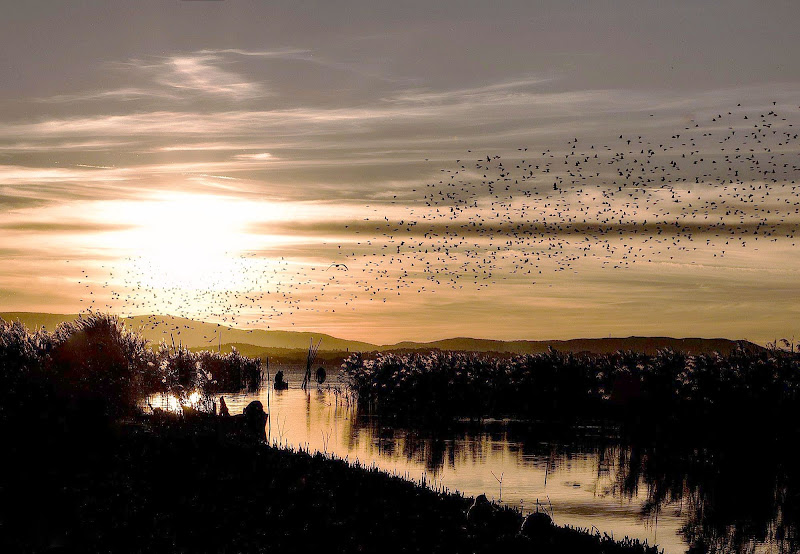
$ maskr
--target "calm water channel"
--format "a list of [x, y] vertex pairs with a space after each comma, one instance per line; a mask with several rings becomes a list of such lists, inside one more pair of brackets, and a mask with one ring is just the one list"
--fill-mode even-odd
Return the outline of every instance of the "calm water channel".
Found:
[[558, 437], [520, 422], [494, 421], [459, 425], [443, 434], [387, 426], [377, 418], [357, 414], [355, 409], [328, 388], [314, 388], [308, 392], [294, 388], [284, 391], [263, 390], [253, 394], [225, 395], [231, 414], [238, 413], [252, 400], [258, 399], [270, 410], [269, 437], [272, 443], [307, 448], [377, 467], [427, 485], [460, 491], [471, 496], [485, 493], [488, 497], [530, 512], [538, 504], [552, 511], [555, 523], [599, 530], [619, 538], [625, 535], [659, 545], [668, 553], [684, 553], [694, 544], [697, 552], [792, 552], [797, 547], [796, 529], [788, 523], [787, 511], [797, 505], [797, 495], [792, 495], [781, 470], [760, 459], [738, 459], [721, 466], [715, 456], [698, 450], [685, 457], [636, 447], [591, 427], [580, 427]]

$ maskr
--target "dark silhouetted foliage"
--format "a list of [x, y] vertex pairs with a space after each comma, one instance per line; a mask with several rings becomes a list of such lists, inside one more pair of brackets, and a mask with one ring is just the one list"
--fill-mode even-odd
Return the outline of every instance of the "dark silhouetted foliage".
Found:
[[721, 422], [753, 427], [764, 421], [794, 423], [800, 413], [800, 355], [778, 350], [749, 351], [739, 349], [726, 356], [715, 354], [691, 355], [664, 350], [653, 356], [632, 352], [619, 352], [608, 355], [578, 354], [556, 352], [500, 358], [482, 354], [455, 352], [435, 352], [428, 354], [379, 354], [373, 360], [354, 353], [341, 365], [349, 385], [358, 395], [359, 402], [381, 413], [427, 419], [462, 417], [509, 416], [537, 419], [607, 418], [620, 421], [675, 423], [692, 421], [694, 426], [713, 426]]
[[41, 329], [30, 331], [18, 322], [0, 321], [0, 422], [36, 413], [45, 418], [64, 420], [79, 415], [98, 420], [110, 420], [136, 413], [147, 396], [159, 393], [174, 395], [181, 403], [186, 403], [193, 392], [207, 396], [228, 391], [255, 390], [261, 384], [261, 366], [259, 360], [244, 357], [236, 351], [226, 354], [211, 352], [192, 352], [182, 347], [168, 347], [164, 342], [154, 351], [141, 335], [126, 328], [117, 317], [103, 314], [90, 314], [78, 320], [60, 325], [52, 332]]
[[0, 550], [7, 552], [39, 552], [52, 549], [87, 552], [362, 552], [491, 553], [503, 551], [524, 553], [657, 554], [658, 550], [629, 539], [616, 541], [607, 536], [553, 525], [521, 536], [522, 514], [512, 509], [488, 505], [486, 521], [478, 531], [467, 527], [467, 512], [472, 499], [427, 488], [371, 467], [301, 451], [273, 448], [252, 439], [246, 431], [230, 432], [229, 418], [201, 416], [187, 420], [170, 415], [116, 426], [113, 440], [63, 452], [45, 479], [29, 465], [14, 467], [15, 479], [3, 490], [17, 500], [0, 537]]

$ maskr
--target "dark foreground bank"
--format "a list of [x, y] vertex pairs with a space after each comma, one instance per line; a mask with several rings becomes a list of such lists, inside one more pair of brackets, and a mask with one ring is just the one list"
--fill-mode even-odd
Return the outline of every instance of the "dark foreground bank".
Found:
[[516, 511], [494, 508], [475, 511], [468, 522], [467, 512], [474, 501], [457, 495], [439, 493], [375, 470], [311, 454], [267, 447], [222, 418], [203, 417], [187, 420], [144, 417], [74, 436], [52, 436], [28, 443], [24, 452], [15, 447], [8, 451], [12, 469], [3, 476], [2, 550], [18, 552], [63, 551], [125, 552], [271, 552], [490, 552], [501, 548], [513, 552], [645, 553], [655, 549], [552, 525], [543, 517], [530, 524], [527, 537], [520, 533], [522, 518]]

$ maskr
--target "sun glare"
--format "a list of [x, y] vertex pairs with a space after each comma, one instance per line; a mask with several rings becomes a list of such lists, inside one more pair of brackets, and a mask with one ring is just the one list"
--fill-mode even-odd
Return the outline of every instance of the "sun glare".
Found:
[[[298, 252], [308, 254], [309, 244], [324, 244], [325, 239], [294, 231], [294, 226], [318, 220], [331, 206], [317, 203], [287, 202], [207, 194], [161, 193], [139, 200], [93, 202], [91, 206], [72, 207], [72, 212], [89, 211], [98, 214], [93, 222], [101, 229], [109, 225], [113, 230], [94, 233], [81, 238], [79, 246], [101, 252], [110, 259], [108, 280], [104, 286], [112, 287], [106, 307], [128, 315], [147, 313], [167, 313], [187, 317], [225, 320], [234, 313], [241, 315], [243, 303], [254, 308], [253, 296], [278, 291], [289, 266], [319, 265], [323, 269], [328, 266], [316, 261], [298, 260]], [[64, 206], [58, 217], [68, 219], [69, 213]], [[340, 209], [342, 218], [353, 217], [344, 209]]]
[[124, 207], [123, 219], [130, 220], [135, 226], [124, 238], [122, 247], [133, 254], [132, 258], [134, 269], [144, 286], [155, 288], [203, 289], [236, 290], [241, 283], [240, 276], [235, 269], [237, 261], [243, 252], [253, 247], [253, 237], [247, 231], [248, 224], [256, 219], [250, 206], [244, 202], [227, 198], [207, 195], [166, 195], [158, 200], [130, 204]]

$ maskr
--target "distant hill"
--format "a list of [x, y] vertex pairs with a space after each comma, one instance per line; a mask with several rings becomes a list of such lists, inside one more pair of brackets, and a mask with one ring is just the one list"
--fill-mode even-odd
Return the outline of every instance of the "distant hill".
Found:
[[547, 352], [549, 348], [564, 352], [586, 352], [604, 354], [620, 351], [635, 351], [647, 354], [653, 354], [665, 348], [695, 354], [715, 352], [727, 354], [738, 346], [754, 350], [759, 350], [764, 348], [748, 341], [741, 341], [719, 338], [624, 337], [626, 338], [585, 338], [565, 340], [528, 341], [522, 340], [506, 341], [466, 338], [453, 338], [426, 343], [406, 342], [398, 343], [389, 348], [397, 350], [416, 350], [421, 348], [447, 350], [462, 350], [483, 352], [520, 353], [530, 354]]
[[[172, 316], [161, 316], [148, 315], [122, 318], [128, 327], [139, 332], [150, 341], [157, 344], [163, 340], [170, 344], [174, 342], [191, 348], [216, 346], [220, 343], [239, 343], [263, 347], [297, 349], [307, 349], [312, 338], [316, 342], [322, 339], [321, 350], [332, 351], [356, 350], [361, 351], [375, 350], [377, 346], [369, 343], [339, 339], [326, 334], [318, 333], [271, 330], [248, 330]], [[0, 312], [0, 317], [8, 321], [18, 320], [30, 328], [44, 326], [51, 331], [58, 323], [77, 320], [79, 314], [54, 314], [27, 312]]]
[[[220, 351], [224, 354], [230, 353], [233, 348], [245, 356], [253, 358], [269, 359], [271, 364], [298, 366], [305, 366], [308, 349], [299, 349], [264, 347], [240, 343], [221, 344]], [[345, 351], [324, 351], [320, 350], [315, 358], [314, 366], [339, 367], [350, 352]], [[210, 347], [194, 347], [190, 349], [196, 351], [208, 349]], [[217, 351], [217, 346], [213, 346], [212, 350]]]
[[[331, 362], [341, 358], [342, 353], [357, 351], [363, 352], [452, 350], [514, 354], [546, 352], [549, 347], [559, 351], [602, 353], [629, 350], [652, 354], [664, 348], [696, 354], [715, 352], [726, 354], [739, 345], [755, 351], [764, 348], [751, 342], [716, 338], [631, 337], [533, 341], [521, 340], [507, 341], [467, 338], [455, 338], [423, 343], [406, 341], [390, 345], [378, 345], [365, 342], [344, 340], [320, 333], [284, 331], [256, 329], [248, 330], [176, 317], [150, 315], [124, 318], [126, 325], [142, 333], [144, 337], [156, 344], [163, 340], [170, 344], [174, 342], [194, 349], [205, 348], [211, 349], [221, 344], [229, 350], [232, 344], [245, 355], [292, 360], [303, 359], [312, 337], [315, 342], [321, 339], [320, 361], [324, 352], [340, 354], [323, 357]], [[18, 320], [30, 328], [45, 327], [52, 330], [60, 322], [77, 320], [79, 314], [55, 314], [28, 312], [0, 312], [0, 317], [8, 321]]]

